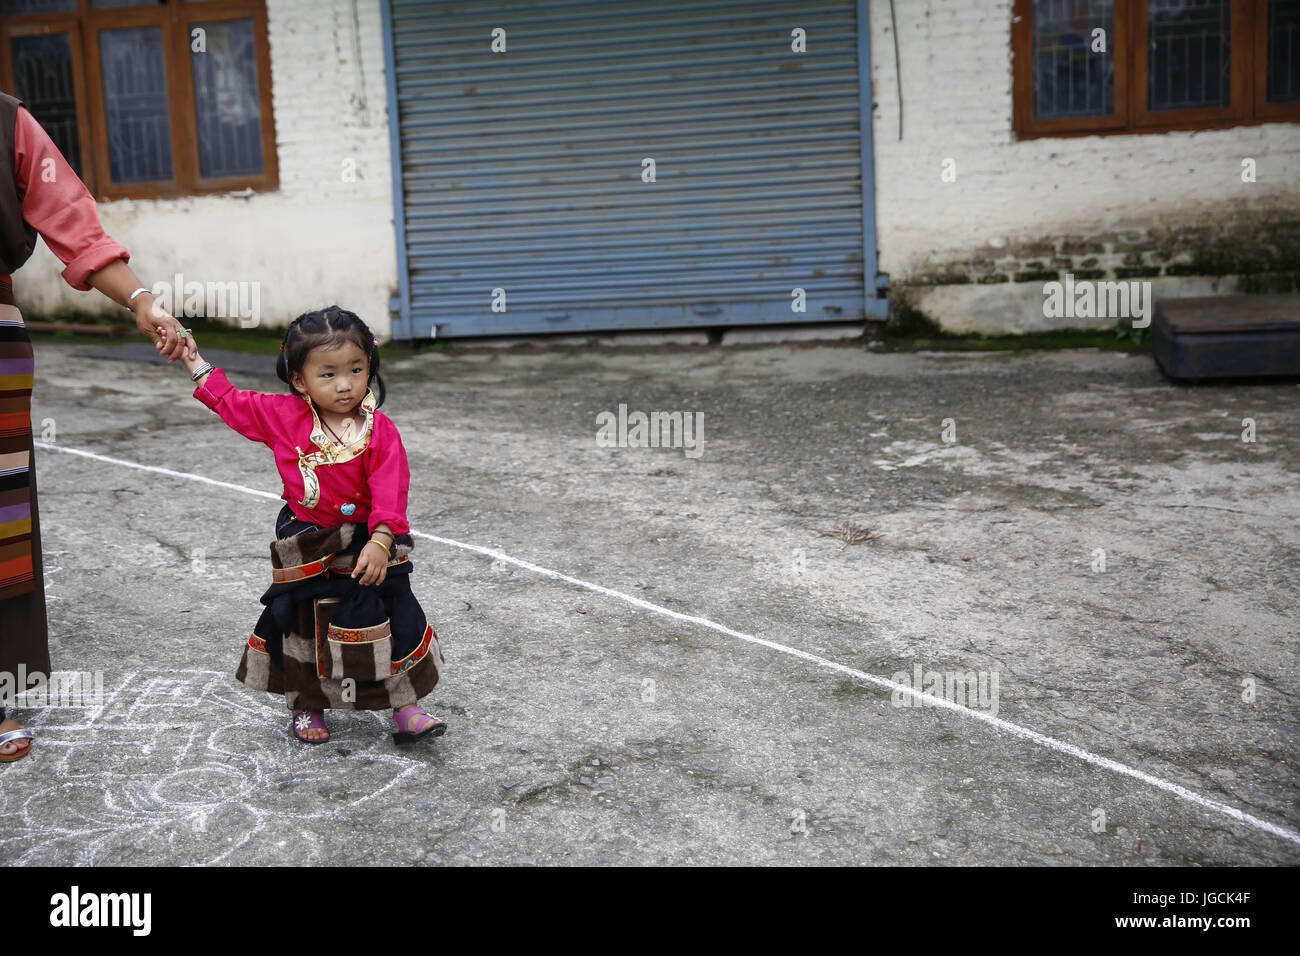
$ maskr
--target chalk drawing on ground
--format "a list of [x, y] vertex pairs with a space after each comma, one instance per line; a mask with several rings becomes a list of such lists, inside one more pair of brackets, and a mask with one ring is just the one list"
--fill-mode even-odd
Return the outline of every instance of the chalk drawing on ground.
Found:
[[[316, 842], [315, 832], [301, 825], [326, 818], [339, 819], [429, 765], [392, 753], [387, 728], [344, 729], [349, 756], [343, 761], [328, 747], [305, 746], [290, 737], [288, 709], [255, 700], [226, 673], [209, 670], [144, 669], [130, 673], [105, 692], [103, 706], [33, 710], [24, 714], [24, 722], [36, 735], [36, 752], [14, 767], [0, 792], [0, 865], [84, 865], [147, 864], [164, 860], [201, 865], [220, 864], [256, 839]], [[348, 792], [350, 766], [365, 774], [366, 794], [324, 801], [316, 791]]]

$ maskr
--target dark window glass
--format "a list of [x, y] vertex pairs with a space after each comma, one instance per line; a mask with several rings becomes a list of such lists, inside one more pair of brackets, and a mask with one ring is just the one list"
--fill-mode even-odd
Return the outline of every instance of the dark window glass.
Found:
[[1150, 111], [1224, 107], [1230, 105], [1230, 0], [1148, 0], [1149, 26], [1148, 87]]
[[1300, 0], [1271, 0], [1268, 4], [1267, 41], [1267, 101], [1275, 103], [1300, 101]]
[[77, 11], [77, 0], [3, 0], [0, 4], [0, 14], [11, 15], [40, 14]]
[[162, 32], [158, 26], [100, 31], [99, 35], [108, 139], [111, 181], [116, 184], [172, 180], [173, 176], [171, 138]]
[[254, 27], [251, 18], [209, 23], [191, 24], [189, 30], [199, 145], [200, 174], [204, 178], [263, 174], [262, 135]]
[[110, 9], [128, 7], [158, 6], [162, 0], [91, 0], [91, 9]]
[[[1113, 36], [1113, 0], [1035, 0], [1033, 7], [1033, 64], [1036, 118], [1045, 120], [1087, 116], [1108, 116], [1114, 113]], [[1103, 30], [1104, 53], [1100, 49], [1102, 43], [1094, 42], [1094, 30]]]
[[53, 35], [12, 37], [10, 43], [16, 95], [39, 122], [78, 175], [83, 176], [72, 71], [70, 38], [66, 33]]

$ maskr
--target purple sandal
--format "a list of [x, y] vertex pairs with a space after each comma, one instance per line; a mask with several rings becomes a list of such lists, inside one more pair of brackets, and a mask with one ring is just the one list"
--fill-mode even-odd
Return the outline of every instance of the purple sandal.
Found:
[[[425, 713], [419, 704], [413, 704], [394, 711], [394, 719], [398, 730], [393, 735], [394, 743], [399, 744], [408, 744], [427, 736], [440, 737], [447, 729], [446, 723]], [[412, 728], [422, 719], [432, 722], [424, 724], [420, 730], [414, 732]]]
[[[322, 715], [309, 714], [306, 710], [291, 709], [292, 718], [291, 729], [295, 737], [303, 743], [314, 745], [325, 743], [329, 741], [328, 730]], [[302, 736], [302, 732], [308, 730], [327, 730], [327, 736], [320, 739], [313, 739]]]

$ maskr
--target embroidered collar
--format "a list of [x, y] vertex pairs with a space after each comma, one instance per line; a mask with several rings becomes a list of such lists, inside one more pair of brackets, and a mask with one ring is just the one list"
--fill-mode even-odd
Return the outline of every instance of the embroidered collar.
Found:
[[340, 445], [330, 437], [324, 427], [314, 402], [308, 401], [312, 415], [313, 425], [310, 438], [316, 449], [308, 453], [300, 447], [296, 448], [299, 458], [298, 466], [304, 483], [304, 495], [300, 502], [304, 507], [313, 508], [319, 503], [320, 489], [315, 470], [318, 466], [345, 463], [361, 455], [367, 448], [373, 435], [374, 415], [377, 402], [373, 392], [368, 390], [360, 405], [365, 415], [365, 424], [358, 437], [344, 445]]

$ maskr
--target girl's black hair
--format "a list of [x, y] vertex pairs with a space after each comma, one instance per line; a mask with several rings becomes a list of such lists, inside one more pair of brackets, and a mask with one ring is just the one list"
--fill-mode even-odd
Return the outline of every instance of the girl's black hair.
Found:
[[380, 373], [380, 358], [378, 346], [368, 326], [354, 313], [335, 305], [323, 309], [302, 314], [291, 323], [285, 333], [276, 368], [278, 377], [295, 391], [291, 381], [292, 374], [301, 372], [308, 354], [315, 348], [334, 348], [350, 342], [356, 345], [366, 354], [369, 364], [369, 386], [375, 393], [378, 406], [382, 406], [386, 396], [386, 389]]

